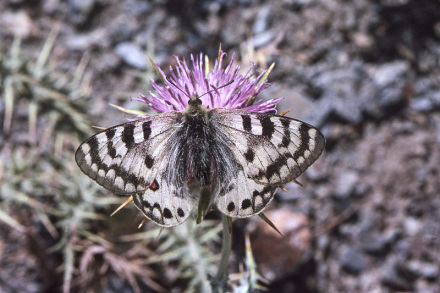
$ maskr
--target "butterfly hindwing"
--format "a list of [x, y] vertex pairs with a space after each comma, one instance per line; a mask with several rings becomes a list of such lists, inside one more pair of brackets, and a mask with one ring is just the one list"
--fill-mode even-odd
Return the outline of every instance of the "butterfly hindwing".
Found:
[[167, 178], [167, 170], [169, 166], [169, 161], [174, 162], [173, 158], [166, 157], [159, 163], [157, 175], [150, 187], [143, 192], [139, 192], [133, 196], [133, 200], [138, 209], [142, 211], [147, 218], [159, 225], [163, 227], [172, 227], [180, 224], [186, 220], [190, 214], [194, 205], [192, 197], [189, 192], [187, 185], [177, 186], [174, 181]]
[[178, 125], [181, 114], [178, 112], [169, 112], [163, 114], [152, 116], [139, 120], [130, 122], [109, 128], [87, 139], [78, 149], [75, 155], [76, 162], [84, 173], [97, 182], [106, 188], [118, 194], [131, 194], [145, 190], [150, 186], [156, 175], [155, 160], [165, 153], [166, 142]]
[[236, 177], [230, 180], [229, 185], [225, 188], [220, 189], [214, 198], [214, 202], [218, 210], [219, 210], [224, 214], [230, 217], [236, 217], [240, 218], [249, 217], [259, 213], [271, 202], [278, 186], [267, 186], [259, 184], [252, 179], [247, 178], [242, 169]]
[[225, 109], [212, 109], [212, 120], [218, 131], [227, 134], [228, 144], [243, 167], [246, 175], [262, 185], [277, 185], [286, 183], [296, 178], [302, 173], [319, 157], [325, 146], [325, 140], [322, 134], [315, 128], [303, 122], [291, 118], [263, 113], [254, 113], [241, 110]]

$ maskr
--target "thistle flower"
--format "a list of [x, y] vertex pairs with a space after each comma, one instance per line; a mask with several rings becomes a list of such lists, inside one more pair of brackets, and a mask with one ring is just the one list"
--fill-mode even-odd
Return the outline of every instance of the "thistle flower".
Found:
[[[240, 109], [255, 112], [265, 113], [266, 112], [276, 112], [276, 105], [283, 98], [272, 99], [268, 101], [259, 100], [252, 104], [252, 102], [261, 91], [271, 85], [266, 82], [268, 70], [264, 71], [258, 75], [254, 71], [255, 63], [243, 74], [239, 74], [240, 66], [233, 66], [233, 63], [235, 54], [233, 54], [231, 60], [225, 69], [222, 68], [224, 56], [227, 54], [220, 51], [219, 57], [216, 61], [213, 70], [209, 71], [209, 60], [205, 59], [206, 63], [201, 52], [198, 58], [191, 55], [192, 70], [190, 69], [186, 61], [181, 60], [175, 55], [176, 63], [175, 69], [170, 66], [170, 76], [168, 79], [162, 70], [154, 65], [164, 81], [164, 86], [158, 84], [153, 80], [150, 82], [157, 93], [150, 92], [150, 98], [140, 94], [140, 97], [131, 99], [148, 104], [150, 108], [158, 112], [179, 111], [183, 111], [188, 105], [189, 97], [196, 95], [201, 97], [202, 104], [208, 109], [219, 108]], [[138, 115], [139, 119], [144, 116]]]

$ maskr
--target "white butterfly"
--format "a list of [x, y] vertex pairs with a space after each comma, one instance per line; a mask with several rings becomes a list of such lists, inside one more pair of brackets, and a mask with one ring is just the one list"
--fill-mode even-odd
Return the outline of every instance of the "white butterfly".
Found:
[[278, 187], [295, 179], [311, 165], [321, 154], [325, 145], [325, 138], [317, 129], [303, 122], [291, 118], [263, 113], [257, 113], [236, 109], [215, 108], [210, 110], [203, 106], [199, 97], [195, 95], [189, 100], [187, 108], [183, 111], [171, 111], [113, 127], [94, 135], [83, 143], [76, 152], [76, 161], [83, 172], [109, 190], [122, 195], [132, 195], [135, 205], [151, 220], [160, 226], [171, 227], [180, 224], [187, 219], [194, 207], [198, 205], [203, 213], [216, 208], [226, 215], [232, 217], [245, 218], [259, 213], [271, 202]]

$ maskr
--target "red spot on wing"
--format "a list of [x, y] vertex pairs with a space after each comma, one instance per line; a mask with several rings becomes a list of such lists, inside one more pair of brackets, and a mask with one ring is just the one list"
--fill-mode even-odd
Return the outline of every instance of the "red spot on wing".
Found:
[[154, 191], [157, 191], [159, 189], [159, 185], [157, 181], [155, 179], [150, 186], [150, 189]]

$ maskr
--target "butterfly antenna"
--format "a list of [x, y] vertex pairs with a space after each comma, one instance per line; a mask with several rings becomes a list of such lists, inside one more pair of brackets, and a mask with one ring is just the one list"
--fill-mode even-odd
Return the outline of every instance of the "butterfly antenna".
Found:
[[[167, 77], [166, 80], [177, 89], [183, 93], [183, 94], [189, 98], [190, 98], [188, 94], [183, 90], [173, 81], [172, 81], [170, 77]], [[215, 88], [206, 92], [197, 98], [200, 98], [205, 95], [212, 92], [227, 86], [233, 83], [234, 81], [233, 79], [225, 84], [217, 88]]]
[[223, 85], [217, 88], [215, 88], [206, 92], [200, 96], [198, 97], [200, 98], [205, 95], [212, 92], [227, 86], [233, 83], [235, 81], [233, 80], [230, 81]]
[[190, 98], [187, 93], [180, 88], [177, 84], [172, 81], [170, 77], [165, 78], [167, 79], [167, 81], [180, 91], [186, 96], [189, 98]]

